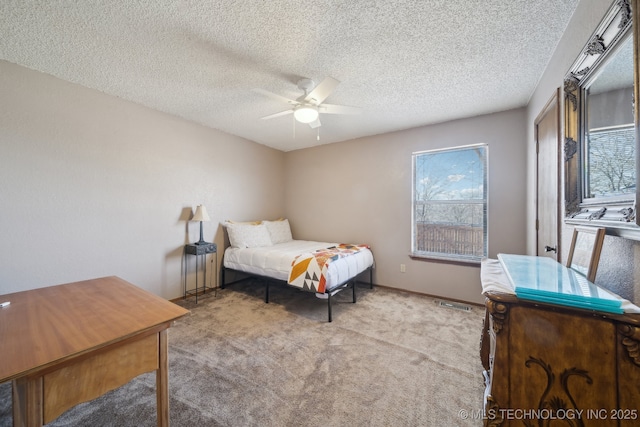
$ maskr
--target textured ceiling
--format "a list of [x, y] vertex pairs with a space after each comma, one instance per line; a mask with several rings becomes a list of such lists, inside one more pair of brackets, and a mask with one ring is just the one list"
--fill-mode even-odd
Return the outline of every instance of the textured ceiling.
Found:
[[[509, 109], [526, 105], [579, 0], [390, 0], [382, 1], [312, 0], [260, 0], [122, 1], [3, 0], [0, 4], [0, 58], [36, 70], [263, 144], [286, 151]], [[295, 124], [291, 115], [260, 121], [260, 117], [288, 109], [287, 105], [257, 92], [256, 87], [294, 99], [302, 94], [295, 84], [303, 76], [318, 82], [328, 75], [342, 82], [325, 102], [362, 107], [362, 115], [321, 115], [320, 137], [307, 125]]]

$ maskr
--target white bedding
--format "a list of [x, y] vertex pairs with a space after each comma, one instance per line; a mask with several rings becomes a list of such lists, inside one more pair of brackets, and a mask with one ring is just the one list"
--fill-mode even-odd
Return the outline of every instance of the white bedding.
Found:
[[[312, 252], [338, 245], [335, 243], [295, 240], [264, 247], [240, 248], [229, 247], [224, 252], [224, 267], [231, 269], [268, 277], [287, 282], [293, 259], [304, 252]], [[365, 248], [354, 254], [339, 259], [329, 264], [326, 289], [331, 289], [346, 282], [374, 264], [373, 256], [371, 251]]]

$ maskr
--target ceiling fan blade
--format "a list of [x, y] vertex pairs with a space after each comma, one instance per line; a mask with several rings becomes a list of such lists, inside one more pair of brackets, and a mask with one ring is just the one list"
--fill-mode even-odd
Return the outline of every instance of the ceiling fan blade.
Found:
[[255, 88], [257, 89], [253, 89], [253, 91], [261, 94], [281, 102], [283, 102], [287, 103], [291, 105], [296, 105], [300, 104], [299, 102], [274, 93], [263, 89]]
[[283, 116], [294, 113], [293, 112], [293, 110], [286, 110], [284, 111], [266, 116], [260, 118], [263, 120], [273, 119], [274, 118]]
[[313, 129], [317, 128], [321, 126], [321, 123], [319, 118], [318, 118], [314, 121], [309, 123], [309, 126]]
[[323, 81], [318, 84], [304, 99], [305, 102], [309, 102], [313, 104], [318, 105], [322, 103], [333, 91], [337, 87], [340, 82], [332, 77], [326, 77]]
[[362, 109], [358, 107], [347, 106], [331, 104], [323, 104], [319, 106], [319, 112], [327, 114], [347, 114], [354, 115], [362, 113]]

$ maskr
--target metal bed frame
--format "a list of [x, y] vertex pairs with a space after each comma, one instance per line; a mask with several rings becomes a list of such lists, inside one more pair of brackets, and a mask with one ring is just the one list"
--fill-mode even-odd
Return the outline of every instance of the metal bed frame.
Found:
[[[249, 280], [253, 278], [265, 282], [265, 303], [269, 303], [269, 293], [270, 283], [284, 285], [305, 292], [310, 292], [294, 286], [289, 285], [286, 281], [276, 279], [269, 277], [245, 272], [238, 270], [227, 268], [223, 264], [221, 267], [221, 281], [220, 288], [223, 289], [228, 285], [229, 285]], [[368, 270], [369, 272], [369, 283], [370, 289], [373, 289], [373, 267], [372, 265], [355, 276], [342, 283], [337, 285], [330, 289], [323, 292], [328, 295], [327, 301], [328, 313], [328, 322], [332, 322], [332, 294], [341, 289], [345, 289], [351, 284], [353, 291], [353, 303], [356, 303], [356, 299], [357, 278]], [[226, 283], [225, 279], [227, 270], [233, 272], [248, 276], [243, 278]]]

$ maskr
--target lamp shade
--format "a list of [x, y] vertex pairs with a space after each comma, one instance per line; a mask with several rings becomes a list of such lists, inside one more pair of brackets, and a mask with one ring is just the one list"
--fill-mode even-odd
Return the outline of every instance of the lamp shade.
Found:
[[192, 221], [206, 221], [206, 222], [210, 221], [210, 218], [207, 212], [205, 207], [202, 205], [198, 205], [196, 209], [196, 211], [192, 219]]
[[298, 108], [294, 112], [294, 116], [297, 121], [303, 123], [310, 123], [314, 121], [318, 118], [319, 114], [317, 107], [311, 106], [303, 106]]

